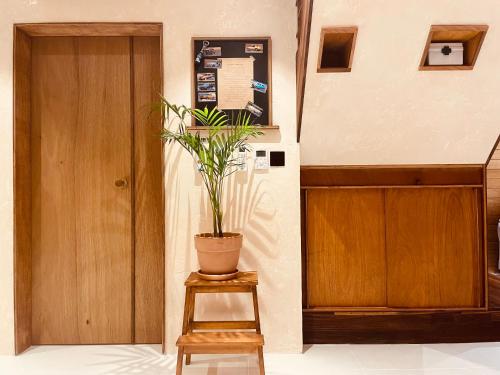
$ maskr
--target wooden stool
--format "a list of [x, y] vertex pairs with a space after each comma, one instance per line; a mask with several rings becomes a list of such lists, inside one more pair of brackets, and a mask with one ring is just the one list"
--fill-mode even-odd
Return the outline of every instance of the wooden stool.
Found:
[[[261, 332], [258, 304], [257, 289], [258, 280], [256, 272], [251, 272], [239, 272], [235, 279], [224, 281], [208, 281], [200, 278], [197, 273], [191, 273], [185, 283], [186, 291], [182, 334], [177, 341], [178, 353], [176, 375], [182, 375], [183, 357], [186, 353], [186, 366], [191, 363], [191, 354], [223, 354], [258, 353], [260, 374], [265, 375], [263, 355], [264, 338]], [[195, 299], [197, 293], [252, 293], [255, 320], [246, 321], [194, 321]], [[255, 332], [230, 331], [224, 332], [193, 332], [203, 330], [254, 330]]]

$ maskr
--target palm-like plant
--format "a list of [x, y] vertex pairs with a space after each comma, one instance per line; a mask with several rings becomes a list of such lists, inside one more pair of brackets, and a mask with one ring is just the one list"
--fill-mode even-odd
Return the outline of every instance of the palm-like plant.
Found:
[[[198, 170], [201, 175], [209, 196], [213, 217], [213, 237], [223, 237], [223, 220], [222, 199], [225, 179], [236, 171], [239, 165], [235, 153], [239, 151], [250, 151], [249, 140], [263, 134], [258, 128], [252, 125], [251, 114], [245, 110], [239, 111], [236, 118], [232, 119], [224, 112], [214, 108], [210, 111], [206, 106], [203, 110], [189, 108], [183, 105], [178, 106], [169, 102], [162, 96], [160, 106], [163, 122], [162, 138], [167, 144], [176, 143], [183, 147], [193, 158], [198, 166]], [[202, 124], [207, 131], [207, 137], [201, 137], [199, 131], [192, 133], [187, 130], [186, 121], [194, 118]], [[174, 131], [169, 129], [172, 122], [178, 122], [178, 129]]]

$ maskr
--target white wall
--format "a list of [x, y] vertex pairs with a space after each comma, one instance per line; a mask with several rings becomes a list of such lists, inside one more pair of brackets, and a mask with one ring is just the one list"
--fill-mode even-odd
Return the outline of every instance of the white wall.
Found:
[[[496, 0], [374, 0], [370, 1], [348, 0], [315, 0], [312, 26], [301, 143], [301, 161], [303, 165], [384, 164], [415, 163], [484, 163], [500, 131], [500, 2]], [[474, 71], [420, 72], [418, 66], [431, 24], [476, 24], [486, 24], [490, 27]], [[359, 31], [351, 73], [316, 74], [321, 26], [358, 25]]]
[[[273, 169], [266, 173], [254, 173], [250, 167], [248, 174], [238, 174], [231, 182], [226, 206], [234, 209], [227, 212], [228, 230], [243, 230], [245, 238], [240, 269], [257, 269], [260, 277], [259, 290], [263, 331], [266, 337], [266, 350], [278, 352], [299, 352], [302, 347], [301, 322], [300, 222], [299, 213], [299, 148], [295, 141], [295, 83], [296, 17], [295, 2], [288, 0], [214, 0], [210, 2], [199, 0], [182, 1], [160, 0], [2, 0], [0, 7], [0, 138], [0, 169], [3, 174], [0, 184], [0, 353], [13, 353], [13, 269], [12, 106], [12, 24], [18, 22], [111, 21], [156, 21], [164, 23], [165, 92], [169, 99], [178, 103], [190, 104], [190, 37], [198, 36], [271, 36], [273, 43], [273, 121], [281, 126], [281, 130], [264, 137], [263, 142], [254, 146], [286, 151], [286, 167]], [[166, 150], [167, 262], [166, 276], [167, 320], [166, 334], [169, 352], [174, 352], [175, 338], [180, 332], [184, 293], [183, 282], [188, 273], [197, 267], [192, 237], [196, 232], [209, 228], [206, 201], [203, 197], [201, 183], [194, 173], [192, 162], [176, 148]], [[206, 318], [228, 311], [228, 298], [221, 297], [201, 304], [198, 311]], [[245, 306], [248, 299], [235, 299], [236, 307], [233, 317], [248, 315], [249, 310]]]

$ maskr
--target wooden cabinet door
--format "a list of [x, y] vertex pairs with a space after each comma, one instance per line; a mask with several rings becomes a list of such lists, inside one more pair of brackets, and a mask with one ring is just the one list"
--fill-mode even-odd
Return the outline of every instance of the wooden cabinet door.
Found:
[[478, 195], [474, 188], [415, 188], [411, 189], [388, 189], [386, 199], [387, 245], [387, 288], [388, 306], [398, 308], [446, 308], [479, 307], [482, 301], [481, 256], [479, 233]]
[[382, 189], [318, 189], [307, 191], [307, 273], [308, 307], [377, 307], [386, 305], [386, 274], [385, 251], [384, 196]]
[[[131, 83], [130, 42], [128, 37], [49, 37], [38, 38], [33, 42], [32, 61], [32, 107], [33, 233], [32, 254], [33, 258], [32, 311], [33, 344], [69, 344], [132, 343], [133, 311], [132, 307], [133, 283], [132, 191], [130, 187], [132, 160]], [[119, 180], [130, 182], [120, 184]]]

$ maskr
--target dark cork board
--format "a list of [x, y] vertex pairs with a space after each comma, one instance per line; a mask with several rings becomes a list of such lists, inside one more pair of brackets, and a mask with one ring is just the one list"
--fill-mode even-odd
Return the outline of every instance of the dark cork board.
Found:
[[[199, 102], [198, 97], [197, 73], [215, 73], [215, 85], [217, 94], [217, 69], [204, 68], [203, 62], [205, 59], [254, 57], [254, 80], [267, 84], [267, 92], [265, 93], [254, 91], [254, 103], [263, 110], [262, 115], [259, 117], [252, 115], [252, 120], [255, 125], [269, 126], [272, 125], [272, 103], [271, 105], [272, 91], [271, 60], [272, 54], [271, 41], [270, 37], [250, 38], [207, 38], [197, 37], [192, 39], [192, 88], [192, 107], [200, 109], [207, 107], [211, 109], [217, 106], [217, 100], [214, 102]], [[209, 48], [214, 47], [221, 47], [221, 56], [213, 56], [215, 57], [203, 56], [201, 63], [196, 63], [195, 58], [202, 48], [204, 40], [209, 42]], [[245, 44], [263, 44], [263, 53], [245, 53]], [[223, 109], [230, 116], [236, 116], [240, 108]], [[192, 125], [202, 125], [197, 122], [193, 121]]]

